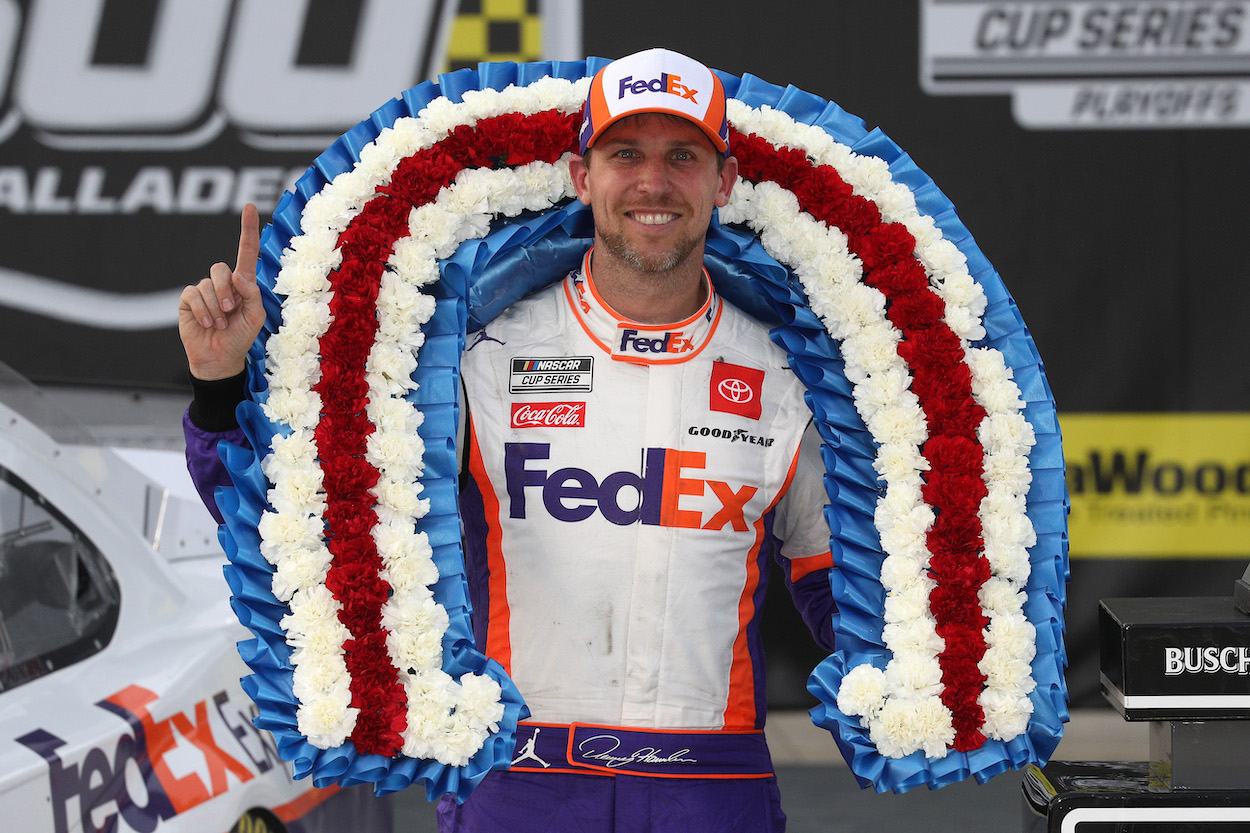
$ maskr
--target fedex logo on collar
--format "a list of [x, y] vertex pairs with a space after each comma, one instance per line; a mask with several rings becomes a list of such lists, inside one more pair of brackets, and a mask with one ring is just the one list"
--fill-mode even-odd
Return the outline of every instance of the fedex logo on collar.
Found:
[[631, 75], [620, 79], [618, 99], [623, 99], [627, 93], [638, 94], [648, 91], [675, 94], [696, 104], [698, 91], [681, 84], [681, 77], [662, 72], [659, 78], [648, 80], [641, 80], [635, 81]]
[[665, 332], [657, 337], [642, 335], [639, 330], [630, 328], [621, 328], [621, 337], [617, 352], [622, 353], [645, 354], [673, 354], [687, 352], [694, 349], [693, 340], [685, 336], [680, 332]]
[[[550, 459], [551, 444], [547, 443], [506, 443], [505, 448], [505, 472], [510, 518], [525, 519], [530, 510], [529, 497], [536, 492], [548, 514], [558, 521], [573, 522], [585, 520], [598, 512], [610, 523], [623, 526], [638, 523], [648, 525], [717, 531], [729, 525], [735, 531], [748, 531], [745, 506], [758, 490], [755, 486], [744, 485], [736, 488], [723, 481], [703, 479], [694, 475], [706, 467], [706, 453], [659, 448], [644, 449], [641, 473], [626, 471], [611, 472], [601, 479], [581, 468], [567, 467], [551, 471], [539, 461]], [[708, 517], [700, 509], [681, 507], [682, 497], [699, 498], [711, 491], [718, 505]]]

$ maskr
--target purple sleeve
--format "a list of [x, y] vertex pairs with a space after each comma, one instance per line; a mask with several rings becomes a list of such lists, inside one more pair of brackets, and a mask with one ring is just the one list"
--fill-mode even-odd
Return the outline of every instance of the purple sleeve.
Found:
[[231, 485], [230, 477], [218, 453], [218, 445], [223, 439], [245, 447], [250, 446], [241, 428], [237, 427], [220, 431], [210, 431], [199, 428], [192, 421], [188, 412], [183, 415], [183, 427], [186, 444], [185, 454], [187, 467], [193, 482], [203, 502], [218, 523], [225, 522], [214, 499], [217, 487]]
[[775, 555], [785, 574], [786, 585], [799, 612], [819, 645], [829, 651], [834, 651], [834, 631], [832, 618], [837, 609], [832, 593], [829, 578], [833, 563], [830, 547], [830, 532], [824, 516], [824, 508], [828, 498], [824, 485], [825, 468], [820, 453], [821, 439], [810, 422], [805, 431], [795, 460], [793, 476], [788, 489], [775, 510], [775, 521], [772, 532], [779, 541]]
[[785, 569], [787, 587], [801, 616], [819, 645], [830, 652], [835, 651], [835, 633], [833, 625], [833, 615], [838, 608], [833, 598], [829, 580], [831, 568], [824, 566], [806, 573], [796, 580], [791, 580], [792, 570], [786, 559], [781, 558]]

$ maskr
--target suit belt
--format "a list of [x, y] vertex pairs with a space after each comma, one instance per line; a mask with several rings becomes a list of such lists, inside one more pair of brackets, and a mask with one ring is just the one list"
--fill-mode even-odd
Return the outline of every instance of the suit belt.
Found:
[[523, 722], [518, 726], [516, 748], [511, 768], [515, 771], [612, 775], [623, 774], [668, 778], [768, 778], [775, 774], [763, 731], [701, 731], [633, 728], [578, 723], [558, 724]]

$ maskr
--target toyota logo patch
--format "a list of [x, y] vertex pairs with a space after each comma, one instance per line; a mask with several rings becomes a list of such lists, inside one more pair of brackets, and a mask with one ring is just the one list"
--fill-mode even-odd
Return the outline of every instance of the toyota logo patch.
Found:
[[730, 378], [720, 382], [717, 389], [725, 399], [735, 404], [745, 404], [751, 402], [755, 397], [754, 391], [748, 384], [737, 378]]
[[762, 412], [761, 394], [765, 373], [762, 369], [748, 367], [715, 360], [712, 370], [709, 406], [710, 411], [734, 414], [755, 420], [759, 420]]

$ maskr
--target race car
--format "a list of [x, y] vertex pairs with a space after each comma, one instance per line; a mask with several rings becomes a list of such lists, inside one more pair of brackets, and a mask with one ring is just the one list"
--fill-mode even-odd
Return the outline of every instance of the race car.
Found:
[[178, 450], [105, 447], [59, 411], [53, 399], [0, 364], [0, 828], [27, 833], [94, 831], [150, 833], [313, 833], [346, 830], [391, 831], [391, 804], [364, 787], [318, 789], [307, 781], [293, 781], [269, 734], [253, 726], [255, 708], [238, 683], [247, 672], [235, 645], [249, 636], [231, 611], [215, 524], [196, 496]]

